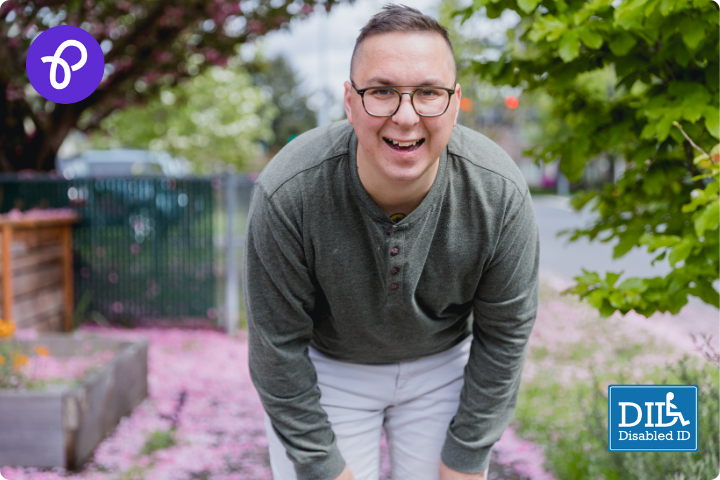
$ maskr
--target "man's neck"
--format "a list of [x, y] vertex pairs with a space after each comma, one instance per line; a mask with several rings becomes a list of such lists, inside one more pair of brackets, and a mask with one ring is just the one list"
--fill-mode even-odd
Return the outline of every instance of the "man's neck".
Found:
[[417, 208], [430, 190], [439, 170], [439, 157], [423, 175], [412, 181], [396, 181], [389, 179], [375, 168], [372, 162], [364, 161], [362, 151], [358, 148], [357, 158], [358, 175], [363, 186], [375, 203], [389, 216], [398, 213], [408, 215]]

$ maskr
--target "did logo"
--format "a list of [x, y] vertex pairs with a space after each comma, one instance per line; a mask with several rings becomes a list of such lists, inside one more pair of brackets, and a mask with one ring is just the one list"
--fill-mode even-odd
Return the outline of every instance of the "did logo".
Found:
[[104, 56], [101, 48], [93, 36], [81, 28], [65, 25], [49, 28], [37, 36], [31, 45], [26, 59], [26, 71], [31, 84], [42, 97], [55, 103], [68, 104], [81, 101], [95, 91], [103, 77], [104, 69]]
[[608, 447], [611, 452], [631, 451], [660, 452], [666, 451], [685, 452], [698, 450], [698, 387], [694, 385], [609, 385], [608, 390]]

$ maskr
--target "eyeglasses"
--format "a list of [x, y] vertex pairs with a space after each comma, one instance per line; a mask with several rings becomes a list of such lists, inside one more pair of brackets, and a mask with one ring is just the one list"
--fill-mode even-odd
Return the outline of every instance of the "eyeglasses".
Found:
[[426, 86], [416, 88], [410, 92], [401, 92], [396, 88], [413, 88], [411, 87], [370, 87], [359, 90], [352, 80], [351, 85], [361, 97], [364, 109], [370, 115], [376, 117], [391, 117], [399, 110], [403, 95], [409, 95], [411, 104], [415, 112], [422, 117], [436, 117], [445, 113], [449, 106], [450, 100], [455, 90], [439, 86]]

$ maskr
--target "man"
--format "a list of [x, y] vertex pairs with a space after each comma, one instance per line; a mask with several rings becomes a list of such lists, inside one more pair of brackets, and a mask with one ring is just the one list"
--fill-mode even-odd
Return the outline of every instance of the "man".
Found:
[[345, 84], [346, 121], [313, 130], [294, 140], [273, 159], [256, 181], [248, 222], [245, 263], [245, 293], [252, 377], [265, 407], [271, 465], [276, 480], [378, 480], [380, 431], [387, 432], [394, 480], [484, 480], [491, 449], [509, 423], [515, 407], [526, 344], [536, 315], [538, 287], [538, 233], [527, 185], [511, 159], [486, 137], [456, 125], [461, 95], [452, 48], [445, 29], [413, 8], [389, 5], [362, 29], [353, 54], [350, 81]]

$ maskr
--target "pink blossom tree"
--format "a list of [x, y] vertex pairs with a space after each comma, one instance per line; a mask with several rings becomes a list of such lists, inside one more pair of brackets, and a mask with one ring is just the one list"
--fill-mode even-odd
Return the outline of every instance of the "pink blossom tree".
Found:
[[[53, 169], [55, 154], [72, 128], [88, 133], [97, 128], [102, 120], [114, 111], [135, 104], [142, 104], [155, 97], [163, 86], [176, 85], [180, 79], [199, 74], [212, 65], [223, 66], [230, 57], [237, 54], [239, 46], [268, 32], [286, 27], [292, 18], [307, 16], [318, 2], [328, 11], [339, 0], [173, 0], [10, 0], [0, 6], [0, 171], [9, 172], [27, 169], [46, 171]], [[100, 44], [105, 55], [105, 75], [97, 90], [83, 101], [65, 105], [52, 103], [39, 96], [30, 85], [25, 70], [25, 61], [32, 39], [43, 31], [62, 23], [83, 28], [94, 36]]]

